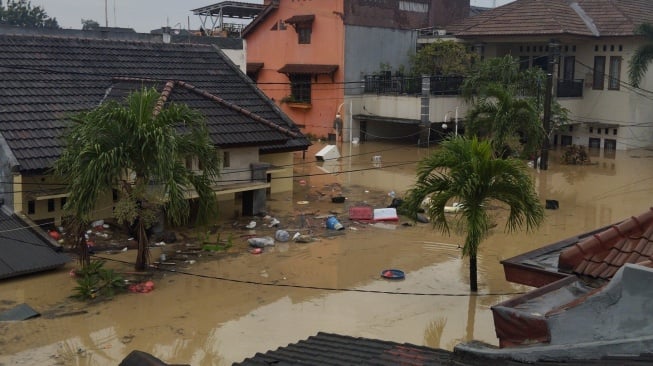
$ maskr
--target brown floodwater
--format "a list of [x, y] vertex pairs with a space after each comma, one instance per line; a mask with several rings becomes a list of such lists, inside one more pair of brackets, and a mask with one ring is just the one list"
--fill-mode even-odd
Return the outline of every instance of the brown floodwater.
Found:
[[[617, 151], [612, 157], [594, 153], [592, 166], [568, 166], [558, 164], [559, 151], [552, 154], [549, 171], [530, 170], [541, 198], [559, 200], [559, 210], [546, 210], [546, 221], [536, 233], [503, 233], [504, 209], [492, 208], [498, 224], [490, 237], [481, 244], [479, 256], [479, 293], [469, 297], [467, 259], [461, 257], [459, 235], [444, 236], [425, 224], [407, 226], [392, 224], [372, 225], [348, 221], [348, 207], [366, 203], [380, 209], [391, 203], [390, 191], [400, 197], [414, 182], [415, 162], [435, 150], [378, 142], [340, 146], [341, 159], [336, 162], [316, 162], [314, 154], [325, 145], [317, 142], [306, 155], [306, 161], [296, 154], [294, 195], [272, 195], [267, 209], [292, 234], [298, 232], [315, 236], [313, 243], [279, 243], [257, 255], [248, 253], [247, 235], [265, 236], [275, 234], [264, 219], [256, 218], [257, 227], [250, 231], [241, 227], [251, 219], [224, 216], [218, 221], [221, 238], [232, 237], [233, 247], [226, 253], [205, 254], [174, 265], [174, 271], [155, 273], [155, 290], [147, 294], [124, 293], [110, 300], [87, 304], [68, 299], [77, 283], [68, 273], [76, 264], [54, 271], [0, 282], [0, 312], [24, 302], [42, 314], [39, 318], [15, 322], [0, 322], [0, 365], [116, 365], [132, 350], [144, 350], [167, 362], [197, 365], [228, 365], [244, 358], [304, 339], [321, 331], [450, 349], [458, 343], [473, 339], [497, 345], [490, 306], [532, 288], [506, 282], [500, 260], [642, 213], [650, 207], [653, 194], [653, 151]], [[98, 256], [108, 259], [107, 265], [120, 271], [131, 271], [134, 251], [112, 254], [99, 251]], [[346, 230], [334, 232], [324, 229], [324, 215], [336, 211]], [[177, 243], [151, 249], [155, 261], [162, 251], [173, 256], [186, 242], [182, 237]], [[386, 268], [402, 269], [407, 276], [402, 281], [383, 280], [379, 273]], [[346, 203], [331, 203], [331, 195], [342, 193]], [[227, 206], [223, 211], [235, 212]]]

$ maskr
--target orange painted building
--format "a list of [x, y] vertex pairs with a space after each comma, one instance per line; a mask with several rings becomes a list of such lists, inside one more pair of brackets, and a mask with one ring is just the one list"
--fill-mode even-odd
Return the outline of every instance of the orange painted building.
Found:
[[343, 0], [281, 0], [277, 2], [266, 1], [267, 7], [242, 33], [247, 43], [248, 74], [256, 80], [260, 89], [276, 102], [285, 113], [306, 133], [323, 139], [333, 132], [333, 123], [337, 109], [343, 101], [344, 25], [341, 16], [343, 9]]
[[247, 73], [258, 85], [302, 130], [304, 134], [319, 138], [335, 137], [334, 125], [336, 114], [340, 112], [345, 141], [354, 128], [352, 122], [353, 112], [345, 109], [356, 109], [355, 101], [363, 93], [361, 79], [366, 75], [380, 71], [381, 64], [396, 70], [408, 66], [410, 54], [415, 52], [417, 29], [435, 26], [441, 26], [468, 16], [469, 12], [469, 1], [456, 0], [264, 0], [264, 9], [241, 33], [246, 42]]

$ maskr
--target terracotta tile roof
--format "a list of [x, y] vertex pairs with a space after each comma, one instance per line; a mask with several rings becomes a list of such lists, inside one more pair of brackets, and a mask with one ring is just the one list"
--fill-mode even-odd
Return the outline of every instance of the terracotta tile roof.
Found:
[[609, 36], [622, 36], [633, 35], [633, 30], [636, 25], [645, 22], [653, 22], [653, 1], [645, 0], [580, 0], [576, 1], [562, 0], [517, 0], [508, 4], [469, 18], [448, 28], [452, 33], [459, 37], [506, 36], [524, 35], [528, 36], [541, 35], [552, 35]]
[[580, 275], [603, 279], [609, 279], [626, 263], [634, 264], [648, 261], [653, 259], [653, 207], [650, 210], [636, 217], [634, 216], [601, 232], [586, 238], [561, 252], [559, 259], [559, 269], [565, 271], [571, 271]]
[[[41, 35], [0, 35], [0, 130], [5, 143], [14, 156], [21, 172], [42, 171], [51, 167], [60, 154], [63, 142], [60, 138], [66, 127], [64, 116], [98, 106], [114, 77], [130, 77], [165, 81], [172, 80], [183, 81], [265, 119], [295, 132], [300, 132], [297, 126], [284, 114], [215, 46], [195, 44], [168, 44], [148, 42], [52, 37]], [[301, 135], [280, 144], [259, 145], [261, 153], [305, 150], [311, 142]]]

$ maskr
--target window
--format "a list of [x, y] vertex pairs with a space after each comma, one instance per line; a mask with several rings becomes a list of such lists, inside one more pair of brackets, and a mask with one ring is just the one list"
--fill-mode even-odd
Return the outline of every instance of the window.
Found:
[[610, 59], [608, 87], [609, 90], [620, 90], [620, 75], [622, 59], [621, 56], [611, 56]]
[[605, 64], [606, 60], [605, 56], [595, 56], [594, 60], [593, 81], [593, 89], [601, 90], [604, 89], [604, 84]]
[[53, 199], [48, 199], [47, 202], [47, 208], [48, 212], [51, 212], [55, 211], [55, 200]]
[[310, 44], [311, 42], [312, 25], [315, 19], [315, 14], [305, 14], [303, 15], [295, 15], [285, 20], [284, 22], [294, 27], [298, 35], [298, 44]]
[[519, 59], [519, 67], [520, 71], [523, 71], [528, 69], [530, 65], [530, 57], [528, 56], [520, 56]]
[[60, 200], [60, 207], [63, 211], [65, 205], [67, 201], [67, 198], [66, 197], [62, 197]]
[[617, 131], [619, 131], [615, 128], [614, 130], [613, 128], [613, 135], [617, 135]]
[[229, 168], [230, 166], [230, 152], [228, 151], [224, 151], [222, 155], [222, 164], [223, 168]]
[[589, 127], [589, 133], [593, 133], [593, 127]]
[[28, 203], [28, 214], [35, 214], [35, 201], [33, 200], [29, 200]]
[[297, 28], [296, 29], [298, 36], [298, 43], [301, 44], [310, 44], [311, 42], [312, 27], [312, 23], [303, 23], [301, 24], [297, 24]]
[[290, 74], [289, 77], [291, 84], [291, 95], [293, 100], [297, 102], [306, 103], [311, 103], [311, 74]]
[[565, 56], [564, 59], [564, 72], [563, 76], [564, 80], [573, 80], [575, 75], [575, 56]]
[[193, 170], [193, 157], [191, 156], [187, 156], [185, 159], [185, 165], [186, 169], [191, 170]]

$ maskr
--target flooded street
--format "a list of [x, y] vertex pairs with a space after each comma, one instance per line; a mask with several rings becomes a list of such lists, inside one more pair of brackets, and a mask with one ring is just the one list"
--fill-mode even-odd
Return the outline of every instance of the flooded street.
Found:
[[[220, 221], [222, 239], [232, 234], [233, 246], [228, 253], [217, 253], [163, 274], [155, 281], [155, 291], [145, 294], [124, 293], [109, 301], [89, 305], [69, 299], [77, 282], [68, 273], [76, 264], [72, 263], [60, 270], [0, 282], [0, 312], [25, 302], [43, 316], [21, 322], [0, 322], [0, 365], [116, 365], [133, 349], [149, 352], [166, 362], [196, 365], [229, 365], [250, 356], [305, 339], [321, 331], [450, 349], [460, 342], [473, 339], [497, 345], [490, 306], [532, 288], [506, 282], [500, 260], [645, 212], [653, 203], [653, 151], [619, 151], [612, 156], [592, 155], [592, 166], [560, 166], [557, 151], [552, 153], [548, 171], [531, 170], [541, 199], [559, 200], [559, 210], [546, 210], [546, 221], [536, 233], [503, 233], [505, 210], [493, 210], [498, 225], [479, 249], [479, 293], [469, 297], [467, 258], [461, 258], [460, 236], [443, 236], [426, 223], [408, 227], [400, 224], [372, 225], [348, 221], [348, 207], [365, 203], [381, 209], [391, 203], [390, 191], [400, 197], [414, 183], [416, 162], [435, 149], [375, 142], [339, 146], [342, 158], [336, 162], [315, 162], [315, 153], [325, 146], [318, 141], [305, 155], [296, 154], [294, 195], [273, 195], [268, 203], [269, 211], [291, 233], [310, 230], [318, 238], [310, 243], [278, 243], [257, 256], [249, 253], [246, 237], [253, 232], [231, 225], [237, 219], [225, 216]], [[97, 253], [118, 270], [131, 272], [136, 254], [130, 251], [118, 254]], [[337, 212], [346, 230], [327, 232], [323, 217], [331, 211]], [[405, 280], [391, 281], [380, 278], [382, 269], [397, 268], [406, 272]], [[266, 227], [259, 217], [254, 235], [273, 235], [275, 229]], [[347, 198], [345, 203], [331, 203], [331, 194], [337, 191]], [[167, 247], [152, 248], [153, 259]], [[247, 224], [251, 218], [238, 218], [239, 224]]]

